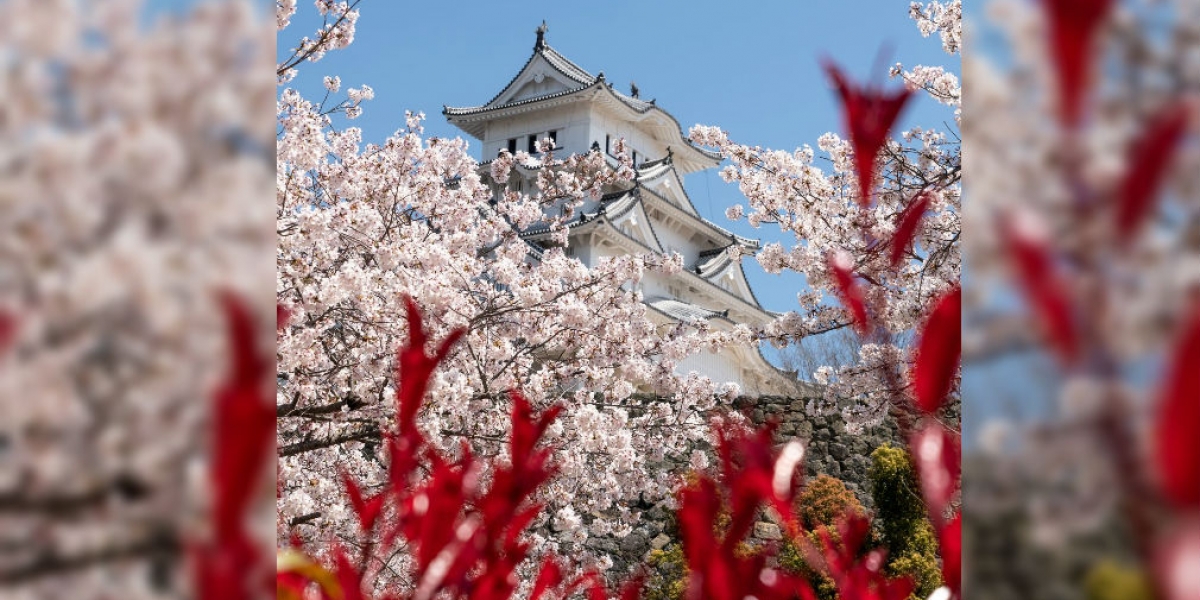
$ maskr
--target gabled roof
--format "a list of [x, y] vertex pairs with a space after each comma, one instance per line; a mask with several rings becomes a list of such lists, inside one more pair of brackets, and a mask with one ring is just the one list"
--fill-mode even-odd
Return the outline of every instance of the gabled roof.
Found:
[[[593, 75], [544, 42], [544, 28], [539, 28], [538, 39], [532, 54], [521, 69], [504, 88], [483, 105], [462, 107], [443, 106], [443, 113], [449, 121], [476, 138], [481, 138], [488, 120], [536, 108], [583, 100], [597, 100], [615, 110], [626, 110], [631, 119], [645, 114], [661, 135], [680, 136], [673, 143], [687, 153], [684, 167], [690, 171], [717, 166], [722, 158], [720, 153], [693, 145], [687, 138], [675, 117], [657, 106], [654, 100], [647, 101], [618, 92], [605, 80], [603, 72]], [[527, 96], [519, 92], [532, 82], [540, 83], [547, 77], [555, 81], [556, 85], [546, 88], [545, 92]], [[667, 133], [666, 128], [673, 129], [675, 133]]]

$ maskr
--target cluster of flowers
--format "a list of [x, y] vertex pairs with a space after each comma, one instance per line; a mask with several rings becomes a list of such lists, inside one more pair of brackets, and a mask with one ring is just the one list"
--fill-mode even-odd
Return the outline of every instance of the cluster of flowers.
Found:
[[[889, 137], [893, 124], [915, 91], [922, 90], [940, 103], [955, 108], [954, 124], [960, 123], [961, 89], [957, 76], [942, 67], [918, 66], [908, 70], [897, 64], [891, 75], [903, 78], [907, 88], [888, 93], [872, 90], [870, 97], [846, 93], [847, 84], [836, 70], [830, 70], [845, 107], [848, 139], [831, 132], [820, 137], [816, 151], [807, 145], [790, 153], [735, 143], [718, 127], [696, 126], [688, 134], [695, 143], [716, 149], [732, 163], [720, 172], [726, 181], [737, 183], [750, 207], [735, 206], [726, 213], [730, 219], [746, 218], [750, 225], [773, 224], [795, 236], [795, 244], [768, 243], [756, 258], [767, 272], [794, 271], [803, 274], [811, 291], [798, 297], [799, 311], [788, 313], [767, 327], [766, 336], [779, 345], [798, 343], [807, 338], [866, 323], [861, 310], [872, 313], [873, 335], [864, 338], [857, 359], [809, 374], [821, 382], [827, 400], [857, 399], [862, 407], [848, 415], [852, 430], [881, 421], [892, 396], [902, 392], [907, 380], [888, 381], [883, 365], [904, 361], [906, 341], [937, 298], [958, 285], [960, 270], [961, 207], [961, 151], [954, 133], [915, 127], [901, 133], [902, 141]], [[940, 30], [946, 52], [958, 54], [961, 44], [961, 2], [931, 3], [927, 6], [913, 5], [911, 13], [924, 35]], [[847, 284], [846, 273], [856, 273], [855, 299], [842, 310], [829, 301]], [[832, 165], [829, 171], [819, 162], [825, 158]]]
[[[465, 445], [454, 460], [430, 446], [416, 424], [432, 375], [464, 332], [460, 329], [440, 341], [431, 357], [426, 349], [429, 344], [417, 306], [409, 299], [406, 305], [412, 335], [398, 355], [397, 423], [387, 440], [390, 461], [387, 481], [372, 493], [365, 493], [353, 477], [343, 477], [344, 488], [360, 529], [352, 551], [335, 544], [328, 567], [319, 564], [294, 547], [280, 551], [277, 578], [281, 598], [301, 598], [314, 587], [324, 599], [406, 598], [421, 599], [444, 597], [500, 600], [513, 597], [519, 592], [533, 599], [566, 597], [582, 589], [593, 600], [609, 598], [604, 579], [595, 571], [576, 572], [553, 554], [543, 555], [536, 579], [522, 583], [515, 574], [517, 566], [533, 557], [523, 535], [544, 506], [534, 501], [533, 492], [553, 478], [552, 449], [538, 445], [562, 408], [555, 406], [538, 413], [520, 393], [511, 394], [512, 431], [506, 460], [495, 461], [490, 485], [482, 486], [480, 462]], [[863, 516], [848, 515], [836, 535], [822, 530], [820, 548], [806, 541], [791, 508], [803, 450], [797, 441], [773, 451], [773, 430], [767, 427], [757, 432], [740, 431], [719, 436], [720, 480], [707, 474], [680, 492], [679, 520], [691, 575], [686, 597], [724, 600], [816, 598], [807, 580], [765, 566], [770, 551], [748, 555], [737, 550], [763, 508], [771, 508], [787, 526], [787, 532], [829, 572], [843, 598], [898, 600], [908, 597], [914, 587], [910, 578], [890, 579], [882, 571], [882, 551], [862, 552], [869, 523]], [[915, 438], [923, 490], [942, 531], [945, 582], [951, 595], [957, 598], [959, 577], [957, 518], [947, 524], [943, 518], [948, 498], [958, 483], [956, 444], [939, 435], [939, 429], [923, 429]], [[406, 583], [372, 593], [363, 589], [388, 566], [383, 558], [402, 544], [416, 557]], [[958, 359], [947, 352], [927, 352], [926, 401], [943, 392], [953, 370], [932, 365], [934, 360], [950, 365]], [[951, 307], [935, 312], [926, 337], [945, 346]], [[635, 575], [619, 592], [621, 600], [634, 600], [640, 596], [641, 578]], [[722, 511], [727, 508], [731, 519], [726, 534], [715, 534]]]
[[[545, 518], [533, 543], [551, 552], [566, 543], [577, 554], [593, 552], [582, 544], [591, 535], [624, 535], [640, 521], [635, 502], [667, 500], [672, 487], [653, 466], [671, 456], [686, 457], [697, 441], [708, 438], [706, 413], [739, 392], [738, 385], [675, 372], [679, 363], [696, 354], [756, 343], [749, 327], [720, 328], [704, 321], [659, 326], [638, 289], [643, 279], [674, 274], [683, 268], [681, 255], [626, 255], [600, 259], [589, 268], [554, 243], [534, 247], [517, 232], [544, 226], [559, 245], [566, 242], [567, 222], [585, 205], [634, 175], [619, 139], [612, 149], [619, 159], [612, 166], [601, 151], [558, 157], [545, 139], [538, 154], [503, 152], [488, 165], [490, 181], [469, 153], [466, 141], [424, 137], [421, 114], [408, 114], [405, 127], [381, 143], [366, 143], [361, 128], [335, 126], [338, 114], [353, 116], [372, 90], [330, 77], [323, 90], [345, 92], [343, 100], [311, 101], [295, 90], [282, 89], [277, 101], [277, 297], [294, 315], [278, 340], [279, 538], [297, 534], [310, 541], [329, 533], [353, 535], [354, 516], [340, 507], [339, 470], [367, 480], [381, 476], [382, 432], [393, 419], [391, 357], [407, 332], [397, 298], [408, 294], [427, 312], [435, 335], [466, 326], [462, 352], [455, 353], [430, 384], [437, 406], [421, 414], [420, 424], [432, 445], [451, 452], [465, 439], [476, 453], [497, 453], [511, 423], [505, 410], [507, 390], [520, 389], [532, 403], [562, 401], [563, 413], [548, 434], [555, 443], [560, 477], [538, 492], [554, 514], [569, 508], [583, 523], [557, 528]], [[518, 171], [537, 181], [521, 192], [503, 184]], [[329, 23], [353, 12], [353, 4], [331, 12]], [[602, 567], [607, 557], [598, 551], [592, 558]], [[290, 7], [279, 4], [280, 14], [290, 19]], [[398, 569], [408, 556], [396, 555]]]

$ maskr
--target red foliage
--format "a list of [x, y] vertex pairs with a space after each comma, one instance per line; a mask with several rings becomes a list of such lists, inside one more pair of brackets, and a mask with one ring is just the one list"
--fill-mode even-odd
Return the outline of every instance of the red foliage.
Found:
[[1104, 23], [1113, 6], [1113, 0], [1042, 0], [1049, 23], [1049, 38], [1051, 54], [1058, 78], [1060, 117], [1065, 126], [1073, 127], [1080, 121], [1083, 99], [1089, 84], [1089, 59], [1096, 34]]
[[962, 550], [961, 529], [961, 513], [954, 516], [945, 527], [941, 528], [939, 532], [939, 543], [943, 561], [942, 572], [944, 584], [950, 589], [955, 598], [961, 597], [961, 554]]
[[281, 304], [277, 304], [276, 311], [276, 319], [277, 329], [282, 329], [287, 324], [291, 317], [291, 312], [288, 308]]
[[1200, 577], [1195, 576], [1200, 557], [1200, 520], [1193, 518], [1170, 530], [1155, 550], [1151, 566], [1159, 586], [1161, 600], [1194, 600], [1200, 597]]
[[902, 261], [905, 252], [911, 244], [919, 225], [927, 210], [930, 199], [929, 193], [921, 193], [907, 206], [900, 216], [896, 231], [892, 239], [890, 250], [890, 264], [893, 269]]
[[961, 347], [961, 288], [955, 287], [938, 299], [920, 335], [913, 373], [913, 385], [917, 408], [928, 414], [934, 413], [940, 408], [951, 389], [960, 363]]
[[834, 276], [836, 285], [843, 303], [847, 307], [854, 321], [854, 326], [859, 335], [866, 336], [871, 329], [864, 299], [860, 288], [851, 269], [838, 261], [835, 255], [830, 255], [828, 262], [830, 269]]
[[437, 364], [447, 356], [452, 346], [466, 332], [461, 329], [455, 330], [442, 341], [433, 357], [428, 357], [425, 352], [426, 337], [418, 308], [411, 298], [405, 297], [409, 330], [409, 343], [399, 352], [398, 363], [399, 388], [397, 392], [399, 432], [401, 436], [411, 435], [415, 430], [415, 421], [417, 412], [423, 400], [429, 379]]
[[932, 523], [939, 529], [945, 521], [943, 514], [958, 487], [960, 476], [960, 450], [958, 438], [934, 420], [927, 420], [919, 425], [910, 443], [911, 452], [919, 479], [923, 497]]
[[842, 520], [839, 530], [839, 541], [835, 541], [828, 529], [820, 529], [818, 533], [821, 539], [827, 568], [837, 587], [840, 598], [860, 600], [904, 600], [914, 591], [916, 583], [911, 576], [896, 578], [887, 578], [883, 572], [885, 553], [882, 549], [875, 549], [860, 557], [862, 546], [870, 530], [870, 521], [859, 514], [850, 513]]
[[[743, 555], [737, 549], [755, 521], [764, 503], [785, 509], [780, 513], [790, 525], [790, 533], [796, 533], [790, 509], [791, 483], [798, 458], [781, 460], [772, 450], [772, 429], [768, 427], [754, 434], [721, 435], [719, 439], [722, 471], [729, 494], [731, 524], [725, 534], [719, 537], [714, 528], [724, 505], [715, 480], [706, 475], [680, 492], [680, 508], [678, 514], [685, 556], [691, 573], [687, 593], [688, 599], [737, 600], [750, 596], [764, 600], [793, 598], [814, 599], [815, 595], [804, 579], [776, 570], [766, 570], [766, 555], [762, 553]], [[787, 491], [780, 495], [775, 484], [778, 466], [780, 478], [788, 482]]]
[[1051, 251], [1041, 242], [1018, 230], [1008, 218], [1000, 222], [1002, 236], [1014, 265], [1019, 283], [1031, 308], [1041, 323], [1052, 345], [1064, 363], [1072, 364], [1078, 356], [1079, 344], [1073, 314], [1065, 286], [1056, 271]]
[[[442, 597], [499, 600], [510, 598], [516, 591], [515, 569], [528, 558], [528, 546], [519, 538], [543, 508], [531, 500], [535, 491], [552, 477], [551, 450], [537, 445], [561, 409], [555, 406], [539, 414], [521, 394], [512, 393], [512, 433], [508, 465], [493, 465], [492, 483], [484, 491], [478, 481], [483, 466], [464, 443], [458, 460], [450, 460], [431, 447], [416, 425], [416, 416], [423, 404], [429, 378], [464, 332], [457, 329], [441, 342], [431, 357], [424, 352], [427, 339], [419, 310], [411, 299], [404, 299], [408, 310], [409, 340], [398, 352], [397, 430], [386, 438], [391, 461], [384, 489], [374, 496], [366, 498], [353, 478], [342, 476], [350, 502], [360, 524], [363, 552], [354, 560], [339, 547], [332, 549], [332, 570], [346, 598], [370, 598], [362, 589], [369, 565], [375, 556], [386, 556], [402, 537], [415, 561], [412, 579], [417, 585], [411, 599]], [[545, 557], [531, 598], [562, 597], [584, 588], [592, 599], [608, 598], [603, 579], [590, 571], [567, 582], [560, 564], [552, 557]], [[622, 593], [622, 598], [635, 599], [641, 583], [634, 581]], [[428, 475], [418, 482], [418, 464], [428, 465]]]
[[1129, 167], [1124, 176], [1121, 186], [1116, 218], [1118, 239], [1125, 244], [1152, 210], [1158, 195], [1157, 191], [1170, 164], [1175, 151], [1182, 139], [1188, 122], [1188, 107], [1182, 103], [1175, 103], [1168, 106], [1151, 120], [1146, 130], [1132, 148], [1128, 158]]
[[4, 354], [15, 339], [17, 330], [17, 320], [15, 316], [5, 311], [0, 310], [0, 355]]
[[[412, 421], [387, 439], [392, 452], [388, 483], [376, 497], [366, 497], [352, 479], [344, 476], [347, 493], [362, 530], [364, 552], [355, 560], [340, 547], [331, 548], [331, 571], [345, 598], [369, 598], [362, 588], [372, 556], [387, 555], [402, 535], [415, 559], [413, 600], [440, 597], [498, 600], [510, 598], [516, 590], [515, 568], [529, 558], [528, 547], [519, 538], [543, 507], [530, 501], [535, 491], [552, 477], [551, 451], [537, 445], [559, 411], [557, 406], [537, 415], [528, 401], [514, 392], [509, 464], [495, 467], [490, 487], [480, 490], [477, 474], [481, 467], [465, 445], [458, 460], [451, 462], [429, 446]], [[693, 599], [739, 600], [751, 596], [765, 600], [816, 599], [806, 580], [765, 566], [769, 553], [745, 553], [739, 548], [764, 506], [770, 506], [782, 517], [789, 536], [805, 541], [791, 509], [803, 452], [796, 441], [779, 452], [773, 450], [773, 427], [756, 431], [718, 434], [724, 494], [713, 478], [706, 476], [680, 492], [679, 520], [691, 574], [688, 595]], [[844, 598], [899, 600], [912, 592], [911, 580], [888, 580], [882, 573], [882, 555], [877, 552], [859, 558], [868, 523], [856, 520], [848, 524], [840, 544], [825, 544], [824, 559]], [[609, 596], [602, 576], [591, 571], [569, 580], [559, 559], [546, 555], [534, 582], [531, 599], [563, 598], [582, 590], [590, 600], [606, 600]], [[444, 342], [432, 358], [423, 352], [425, 336], [416, 307], [409, 302], [411, 333], [409, 343], [400, 350], [400, 377], [429, 377], [450, 349]], [[398, 385], [404, 415], [415, 415], [423, 402], [425, 381]], [[644, 578], [638, 576], [626, 583], [619, 593], [620, 600], [638, 600]], [[715, 533], [722, 510], [728, 504], [732, 521], [723, 537]], [[303, 590], [303, 579], [280, 575], [279, 584], [292, 591]], [[428, 475], [414, 486], [418, 462], [428, 465]]]
[[1155, 439], [1156, 460], [1159, 470], [1161, 485], [1164, 496], [1178, 507], [1200, 510], [1200, 302], [1192, 306], [1192, 313], [1173, 355], [1166, 376], [1159, 407]]
[[242, 300], [231, 293], [224, 293], [220, 298], [227, 317], [231, 356], [230, 374], [215, 394], [211, 477], [214, 493], [213, 511], [214, 538], [191, 548], [197, 597], [205, 599], [236, 599], [266, 596], [275, 584], [267, 578], [257, 582], [248, 576], [270, 574], [256, 572], [268, 568], [262, 550], [256, 546], [248, 533], [245, 522], [252, 496], [271, 458], [275, 432], [275, 412], [272, 400], [266, 391], [272, 375], [270, 362], [257, 344], [250, 310]]
[[865, 207], [871, 204], [871, 193], [875, 172], [875, 159], [911, 95], [912, 91], [904, 87], [888, 94], [872, 86], [859, 87], [849, 82], [839, 68], [830, 62], [826, 62], [825, 68], [836, 88], [842, 103], [844, 122], [854, 154], [859, 184], [859, 203]]

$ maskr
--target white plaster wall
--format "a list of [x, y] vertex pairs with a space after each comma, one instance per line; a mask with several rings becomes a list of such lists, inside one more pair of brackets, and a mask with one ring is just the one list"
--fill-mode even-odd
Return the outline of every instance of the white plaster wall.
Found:
[[564, 105], [487, 122], [485, 129], [481, 160], [485, 161], [493, 159], [501, 149], [507, 148], [509, 138], [518, 138], [517, 150], [527, 150], [527, 135], [536, 134], [541, 138], [550, 130], [557, 130], [557, 142], [564, 155], [588, 151], [591, 140], [587, 140], [588, 126], [587, 108], [581, 103], [571, 103]]
[[666, 146], [649, 135], [638, 129], [635, 123], [616, 118], [603, 111], [595, 110], [591, 113], [589, 125], [589, 138], [598, 142], [603, 149], [606, 134], [610, 136], [613, 143], [623, 137], [632, 150], [636, 150], [638, 154], [638, 161], [658, 159], [666, 155]]

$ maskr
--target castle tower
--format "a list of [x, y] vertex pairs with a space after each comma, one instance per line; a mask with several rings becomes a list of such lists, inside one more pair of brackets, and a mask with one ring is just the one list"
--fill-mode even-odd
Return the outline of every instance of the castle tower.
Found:
[[[485, 105], [443, 108], [447, 120], [481, 142], [484, 162], [506, 149], [536, 154], [535, 142], [545, 138], [554, 140], [556, 156], [600, 150], [610, 155], [617, 140], [624, 139], [636, 170], [636, 180], [584, 205], [569, 222], [568, 252], [590, 267], [603, 257], [632, 253], [681, 253], [686, 269], [675, 275], [649, 274], [642, 283], [641, 294], [658, 324], [704, 320], [715, 328], [730, 328], [739, 323], [763, 325], [776, 316], [759, 305], [739, 261], [732, 259], [728, 251], [732, 245], [751, 255], [760, 243], [736, 235], [700, 216], [684, 188], [682, 175], [720, 165], [720, 155], [690, 144], [676, 119], [653, 100], [643, 100], [635, 84], [627, 95], [616, 90], [602, 72], [594, 76], [546, 44], [546, 23], [541, 24], [530, 58], [508, 84]], [[677, 364], [677, 372], [696, 371], [717, 381], [736, 381], [747, 395], [792, 394], [796, 385], [794, 376], [772, 366], [755, 346], [693, 356]], [[550, 238], [545, 228], [534, 227], [523, 234], [535, 247]], [[509, 188], [530, 191], [534, 178], [514, 176]]]

